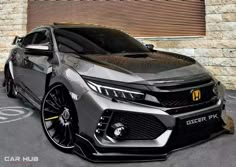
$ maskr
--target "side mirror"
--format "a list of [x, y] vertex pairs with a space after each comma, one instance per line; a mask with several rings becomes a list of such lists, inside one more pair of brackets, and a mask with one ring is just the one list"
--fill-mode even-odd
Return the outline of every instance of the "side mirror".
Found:
[[12, 45], [16, 45], [16, 44], [21, 42], [23, 39], [23, 37], [16, 36], [13, 41], [12, 44]]
[[50, 49], [49, 44], [50, 43], [46, 43], [44, 44], [31, 44], [26, 46], [25, 49], [25, 54], [36, 55], [41, 56], [45, 56], [52, 57], [53, 53]]
[[150, 51], [154, 51], [154, 45], [152, 44], [147, 44], [145, 45]]

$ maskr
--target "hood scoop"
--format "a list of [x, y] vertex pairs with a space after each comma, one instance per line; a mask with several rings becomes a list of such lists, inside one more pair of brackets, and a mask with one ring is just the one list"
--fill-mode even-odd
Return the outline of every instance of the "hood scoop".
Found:
[[127, 54], [129, 55], [124, 55], [124, 57], [133, 58], [146, 58], [149, 56], [146, 54]]

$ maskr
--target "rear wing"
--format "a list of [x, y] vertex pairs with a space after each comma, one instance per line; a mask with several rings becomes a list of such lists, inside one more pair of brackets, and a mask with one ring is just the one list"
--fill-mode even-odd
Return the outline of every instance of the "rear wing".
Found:
[[16, 36], [13, 41], [12, 44], [13, 45], [19, 44], [21, 41], [22, 43], [22, 41], [24, 37], [22, 37]]

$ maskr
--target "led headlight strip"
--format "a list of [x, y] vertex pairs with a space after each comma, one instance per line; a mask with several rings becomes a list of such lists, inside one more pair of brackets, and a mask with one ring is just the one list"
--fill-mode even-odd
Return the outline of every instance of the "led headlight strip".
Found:
[[145, 96], [144, 93], [133, 91], [122, 89], [112, 87], [101, 85], [98, 84], [90, 81], [87, 81], [88, 86], [93, 90], [96, 92], [97, 92], [106, 96], [108, 96], [112, 98], [122, 99], [131, 100], [143, 100]]

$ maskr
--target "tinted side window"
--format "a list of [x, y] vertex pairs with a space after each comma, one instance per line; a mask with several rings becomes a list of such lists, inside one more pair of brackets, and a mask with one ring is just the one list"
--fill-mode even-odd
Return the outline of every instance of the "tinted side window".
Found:
[[36, 33], [36, 37], [34, 41], [33, 40], [33, 44], [42, 44], [49, 43], [49, 39], [47, 33], [46, 35], [46, 31], [41, 31], [43, 32], [38, 32]]
[[24, 47], [30, 44], [33, 44], [33, 42], [36, 36], [35, 35], [37, 34], [33, 33], [31, 34], [30, 34], [25, 37], [24, 38], [22, 42], [22, 46]]

